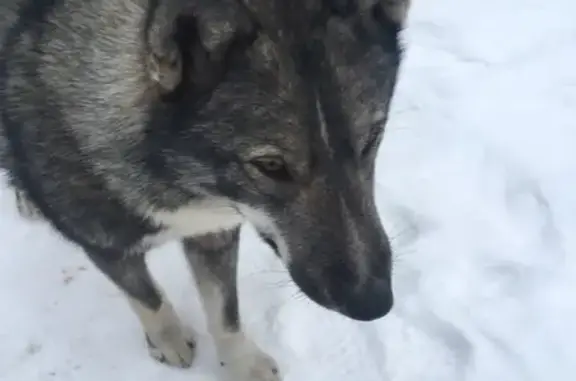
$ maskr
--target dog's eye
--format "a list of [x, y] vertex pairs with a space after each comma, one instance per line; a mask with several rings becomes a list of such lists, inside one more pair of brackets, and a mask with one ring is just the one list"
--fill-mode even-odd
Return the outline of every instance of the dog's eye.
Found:
[[290, 173], [285, 162], [281, 157], [277, 156], [264, 156], [253, 159], [251, 162], [261, 173], [270, 178], [277, 181], [290, 181], [291, 177]]

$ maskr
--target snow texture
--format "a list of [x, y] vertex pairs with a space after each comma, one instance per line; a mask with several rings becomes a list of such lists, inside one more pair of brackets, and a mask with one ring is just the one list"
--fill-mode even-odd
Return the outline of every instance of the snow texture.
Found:
[[[576, 71], [576, 2], [569, 0], [415, 0], [404, 39], [408, 48], [386, 138], [378, 157], [378, 203], [396, 249], [394, 278], [396, 303], [393, 313], [376, 323], [357, 323], [322, 309], [298, 295], [282, 267], [249, 228], [244, 232], [240, 281], [242, 315], [249, 334], [279, 361], [288, 381], [487, 381], [571, 381], [576, 373], [576, 297]], [[157, 250], [149, 261], [158, 280], [165, 286], [182, 319], [202, 333], [198, 357], [192, 369], [175, 371], [149, 359], [140, 326], [122, 296], [77, 250], [43, 225], [30, 224], [17, 217], [11, 196], [5, 191], [0, 192], [0, 381], [122, 381], [215, 381], [218, 367], [211, 341], [206, 335], [198, 298], [176, 243]]]

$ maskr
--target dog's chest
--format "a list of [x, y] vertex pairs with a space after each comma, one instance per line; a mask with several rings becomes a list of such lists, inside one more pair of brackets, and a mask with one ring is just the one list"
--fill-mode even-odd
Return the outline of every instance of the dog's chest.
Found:
[[231, 229], [237, 226], [243, 222], [243, 217], [237, 211], [227, 203], [214, 201], [194, 202], [175, 211], [156, 210], [146, 214], [154, 223], [162, 228], [161, 232], [152, 236], [146, 237], [145, 242], [154, 246], [173, 239], [178, 239], [186, 237], [192, 237]]

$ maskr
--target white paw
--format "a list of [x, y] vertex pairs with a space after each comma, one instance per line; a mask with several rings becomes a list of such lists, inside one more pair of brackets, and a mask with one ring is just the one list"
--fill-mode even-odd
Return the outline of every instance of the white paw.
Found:
[[133, 308], [141, 322], [145, 332], [150, 355], [155, 359], [162, 363], [181, 368], [187, 368], [192, 365], [195, 355], [195, 344], [193, 333], [185, 331], [174, 311], [172, 307], [168, 302], [164, 301], [161, 307], [156, 311], [150, 309], [134, 299], [129, 299]]
[[167, 331], [157, 335], [146, 334], [149, 353], [155, 359], [161, 363], [180, 368], [189, 368], [193, 363], [195, 356], [195, 341], [192, 339], [186, 339], [182, 332], [173, 332]]
[[230, 380], [239, 381], [281, 381], [281, 376], [278, 366], [274, 360], [263, 352], [250, 340], [244, 338], [233, 340], [223, 341], [218, 344], [222, 367], [229, 376]]

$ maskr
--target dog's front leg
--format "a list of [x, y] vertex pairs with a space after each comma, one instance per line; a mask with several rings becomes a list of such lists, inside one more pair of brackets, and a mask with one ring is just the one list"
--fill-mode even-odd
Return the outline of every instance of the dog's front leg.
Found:
[[88, 251], [89, 256], [92, 260], [104, 273], [111, 280], [122, 290], [127, 297], [130, 305], [140, 321], [144, 330], [150, 355], [160, 362], [176, 367], [187, 368], [191, 366], [195, 356], [195, 343], [192, 332], [186, 332], [175, 312], [171, 304], [165, 297], [150, 275], [146, 264], [144, 254], [116, 255], [107, 255], [110, 253], [97, 253]]
[[208, 329], [215, 341], [222, 366], [238, 381], [279, 381], [280, 377], [277, 365], [273, 359], [267, 355], [250, 339], [243, 332], [239, 316], [237, 289], [237, 268], [239, 236], [239, 229], [230, 231], [185, 239], [183, 244], [186, 255], [195, 276], [206, 314]]

